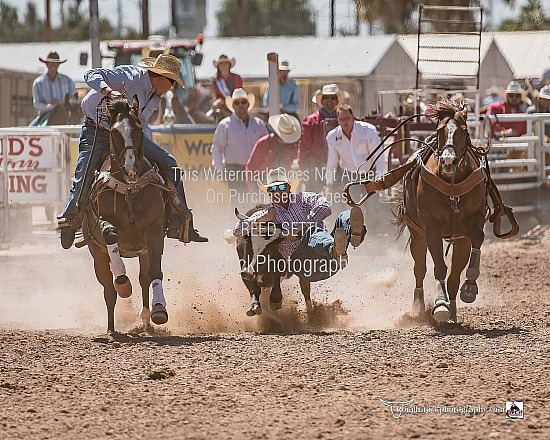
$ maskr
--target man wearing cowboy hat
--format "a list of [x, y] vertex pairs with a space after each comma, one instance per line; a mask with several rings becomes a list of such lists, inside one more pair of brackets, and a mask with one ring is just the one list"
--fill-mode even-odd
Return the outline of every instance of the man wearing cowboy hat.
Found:
[[62, 102], [68, 94], [70, 99], [77, 99], [77, 94], [74, 81], [68, 76], [58, 72], [59, 66], [68, 60], [61, 60], [58, 52], [52, 51], [44, 59], [40, 57], [38, 59], [46, 65], [47, 71], [43, 74], [34, 80], [32, 89], [33, 95], [33, 103], [36, 110], [40, 112], [50, 108], [58, 102]]
[[[174, 215], [170, 225], [169, 238], [178, 238], [178, 230], [181, 225], [183, 213], [188, 212], [182, 181], [174, 170], [178, 169], [177, 163], [174, 157], [151, 140], [151, 131], [148, 121], [160, 102], [161, 95], [171, 89], [176, 82], [185, 87], [179, 73], [181, 66], [180, 60], [172, 55], [161, 54], [156, 58], [144, 58], [135, 66], [131, 65], [119, 66], [114, 69], [93, 69], [86, 72], [83, 77], [91, 89], [81, 103], [86, 119], [82, 128], [76, 169], [68, 200], [63, 213], [58, 215], [62, 248], [69, 249], [73, 243], [76, 230], [80, 227], [81, 214], [87, 205], [94, 173], [101, 165], [100, 160], [104, 151], [109, 149], [109, 132], [108, 117], [98, 114], [98, 106], [103, 99], [114, 99], [123, 97], [123, 93], [130, 99], [137, 95], [140, 108], [139, 118], [143, 129], [145, 156], [156, 163], [164, 177], [173, 185], [172, 198], [175, 209], [180, 215]], [[190, 241], [205, 242], [206, 238], [200, 236], [197, 231], [190, 225], [189, 234]], [[76, 199], [81, 192], [79, 207]]]
[[301, 134], [301, 127], [298, 119], [285, 113], [281, 114], [273, 115], [268, 119], [268, 124], [272, 131], [272, 133], [262, 137], [256, 143], [246, 165], [246, 170], [258, 173], [267, 171], [271, 167], [282, 167], [286, 169], [290, 169], [294, 160], [297, 156], [298, 141]]
[[325, 184], [324, 172], [327, 162], [327, 154], [326, 137], [329, 132], [337, 126], [336, 108], [340, 102], [341, 93], [336, 84], [328, 84], [323, 86], [321, 93], [316, 100], [320, 106], [319, 110], [310, 115], [304, 119], [302, 127], [302, 134], [299, 145], [298, 152], [298, 164], [303, 173], [307, 189], [316, 192], [321, 192]]
[[[488, 106], [486, 113], [487, 115], [510, 114], [525, 113], [527, 109], [527, 105], [524, 101], [526, 98], [526, 92], [522, 88], [519, 82], [515, 81], [511, 81], [508, 85], [505, 91], [506, 95], [506, 102], [494, 102]], [[492, 130], [496, 138], [502, 137], [519, 136], [526, 134], [526, 122], [512, 122], [498, 121], [492, 124]]]
[[258, 181], [259, 188], [270, 195], [269, 206], [236, 223], [233, 233], [238, 237], [252, 232], [254, 223], [271, 222], [282, 227], [284, 238], [278, 245], [278, 249], [287, 262], [289, 271], [310, 282], [320, 281], [332, 277], [340, 268], [347, 266], [347, 248], [349, 244], [357, 248], [362, 242], [366, 233], [362, 210], [356, 206], [341, 213], [336, 220], [333, 231], [329, 233], [325, 228], [324, 221], [331, 213], [330, 205], [323, 195], [309, 192], [291, 193], [299, 182], [288, 178], [284, 168], [270, 169], [265, 183]]
[[[278, 67], [279, 95], [280, 111], [291, 115], [300, 120], [297, 113], [300, 107], [300, 88], [294, 79], [289, 77], [289, 75], [291, 68], [288, 61], [282, 61]], [[264, 92], [263, 101], [263, 106], [267, 108], [269, 100], [269, 87], [268, 85]]]
[[241, 88], [237, 88], [230, 97], [226, 98], [226, 105], [233, 112], [230, 116], [223, 119], [218, 125], [215, 131], [212, 144], [212, 162], [217, 171], [223, 174], [224, 178], [228, 183], [230, 198], [233, 206], [237, 205], [235, 201], [239, 194], [247, 194], [246, 164], [257, 141], [262, 137], [268, 134], [267, 128], [264, 122], [258, 118], [250, 115], [249, 110], [254, 104], [254, 94], [248, 94]]
[[[537, 96], [538, 106], [532, 105], [527, 109], [527, 113], [550, 113], [550, 85], [545, 85], [547, 86], [542, 87], [538, 93], [538, 98]], [[547, 120], [545, 123], [545, 136], [550, 138], [550, 121]], [[550, 153], [546, 153], [550, 158]]]

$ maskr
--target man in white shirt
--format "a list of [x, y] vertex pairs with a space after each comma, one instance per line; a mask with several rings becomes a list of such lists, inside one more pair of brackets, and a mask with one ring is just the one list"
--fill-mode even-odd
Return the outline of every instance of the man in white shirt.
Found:
[[248, 194], [245, 167], [255, 144], [262, 137], [268, 134], [266, 124], [258, 118], [249, 115], [249, 108], [254, 104], [250, 102], [254, 96], [246, 93], [242, 88], [236, 88], [233, 93], [231, 98], [226, 98], [226, 106], [233, 111], [232, 115], [220, 121], [214, 134], [212, 145], [212, 160], [217, 172], [222, 173], [228, 182], [229, 194], [233, 206], [247, 204], [237, 200], [238, 194]]
[[378, 146], [380, 139], [376, 128], [370, 123], [355, 120], [351, 106], [345, 104], [339, 107], [337, 114], [339, 126], [329, 132], [327, 136], [328, 155], [326, 173], [326, 191], [331, 193], [348, 181], [356, 180], [360, 177], [368, 175], [375, 176], [372, 172], [367, 174], [374, 162], [373, 171], [380, 177], [385, 171], [385, 153], [376, 159], [377, 153], [365, 164], [360, 169], [361, 176], [357, 174], [358, 168], [374, 150]]

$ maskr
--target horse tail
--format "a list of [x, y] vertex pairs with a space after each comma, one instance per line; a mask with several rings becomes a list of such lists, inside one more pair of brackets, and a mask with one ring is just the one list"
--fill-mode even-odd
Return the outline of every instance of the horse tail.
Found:
[[404, 198], [403, 189], [401, 185], [396, 186], [396, 194], [395, 201], [392, 207], [392, 213], [394, 217], [391, 223], [398, 227], [397, 234], [395, 240], [399, 239], [402, 235], [407, 225], [405, 217], [405, 202]]

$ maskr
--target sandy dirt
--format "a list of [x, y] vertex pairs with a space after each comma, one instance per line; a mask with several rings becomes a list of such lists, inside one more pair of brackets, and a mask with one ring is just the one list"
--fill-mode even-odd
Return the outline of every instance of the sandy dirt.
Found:
[[[273, 314], [266, 305], [262, 317], [247, 318], [248, 294], [238, 275], [238, 263], [234, 247], [223, 242], [220, 230], [207, 225], [200, 230], [210, 235], [211, 243], [184, 246], [167, 239], [164, 263], [165, 292], [170, 320], [154, 336], [136, 331], [141, 294], [136, 287], [132, 298], [117, 301], [116, 326], [121, 333], [113, 338], [106, 334], [106, 309], [87, 249], [62, 250], [54, 233], [36, 234], [32, 241], [2, 246], [0, 257], [0, 439], [102, 439], [106, 438], [217, 439], [375, 439], [398, 438], [445, 439], [550, 439], [550, 233], [544, 229], [524, 239], [486, 242], [483, 247], [479, 299], [469, 307], [459, 302], [459, 324], [438, 328], [423, 324], [404, 328], [402, 318], [411, 304], [413, 290], [412, 261], [403, 240], [396, 242], [390, 237], [369, 237], [359, 249], [350, 251], [350, 266], [330, 280], [312, 285], [312, 297], [317, 307], [316, 325], [308, 325], [296, 278], [283, 282], [284, 309]], [[404, 413], [397, 419], [381, 401], [404, 402], [415, 400], [406, 407], [447, 413]], [[524, 420], [508, 420], [503, 412], [507, 401], [524, 402]], [[137, 261], [126, 259], [129, 276], [137, 287]], [[431, 265], [425, 285], [429, 296], [434, 286]], [[474, 414], [469, 407], [491, 409]]]

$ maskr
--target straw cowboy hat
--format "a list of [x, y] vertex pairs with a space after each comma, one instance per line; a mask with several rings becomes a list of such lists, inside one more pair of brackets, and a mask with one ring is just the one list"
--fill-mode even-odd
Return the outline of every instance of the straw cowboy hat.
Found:
[[147, 57], [142, 59], [138, 62], [138, 66], [146, 68], [148, 70], [173, 80], [185, 88], [185, 84], [179, 74], [182, 63], [179, 59], [174, 56], [167, 54], [161, 54], [157, 57]]
[[290, 66], [288, 61], [281, 61], [281, 62], [278, 66], [278, 70], [285, 71], [289, 71], [293, 69]]
[[340, 90], [336, 84], [327, 84], [320, 89], [316, 90], [314, 95], [312, 98], [312, 102], [316, 104], [321, 108], [321, 101], [323, 95], [337, 95], [339, 104], [343, 104], [345, 101], [350, 99], [350, 94], [346, 91]]
[[51, 53], [50, 51], [45, 59], [44, 59], [40, 57], [39, 58], [40, 61], [44, 63], [56, 63], [60, 64], [64, 63], [68, 60], [67, 59], [63, 60], [61, 60], [59, 55], [56, 51], [51, 51]]
[[165, 54], [169, 54], [170, 50], [170, 48], [163, 46], [160, 41], [156, 41], [152, 43], [151, 43], [149, 47], [146, 47], [142, 49], [141, 53], [143, 57], [151, 57], [151, 56], [155, 57], [159, 55], [161, 53]]
[[300, 139], [301, 135], [301, 126], [299, 121], [294, 117], [285, 113], [270, 116], [268, 122], [271, 127], [277, 136], [279, 136], [285, 144], [291, 144], [296, 142]]
[[550, 85], [543, 86], [540, 90], [538, 95], [539, 99], [546, 99], [550, 100]]
[[523, 89], [518, 81], [511, 81], [507, 86], [505, 93], [507, 94], [511, 93], [512, 94], [521, 94], [521, 97], [522, 101], [528, 104], [531, 104], [531, 102], [527, 95], [527, 91]]
[[226, 55], [225, 54], [221, 54], [217, 60], [213, 60], [213, 64], [215, 68], [218, 68], [218, 65], [221, 63], [230, 63], [230, 67], [232, 68], [235, 66], [236, 62], [235, 58], [230, 58]]
[[240, 88], [236, 88], [233, 92], [232, 96], [230, 98], [229, 96], [225, 98], [225, 103], [228, 109], [232, 112], [234, 112], [233, 104], [233, 100], [238, 99], [246, 99], [249, 103], [249, 110], [253, 107], [255, 103], [255, 95], [251, 93], [246, 93], [244, 89]]
[[282, 166], [278, 168], [269, 170], [265, 184], [258, 180], [257, 184], [261, 191], [267, 192], [269, 187], [285, 183], [289, 184], [291, 192], [298, 186], [298, 181], [294, 179], [288, 179], [286, 171]]

